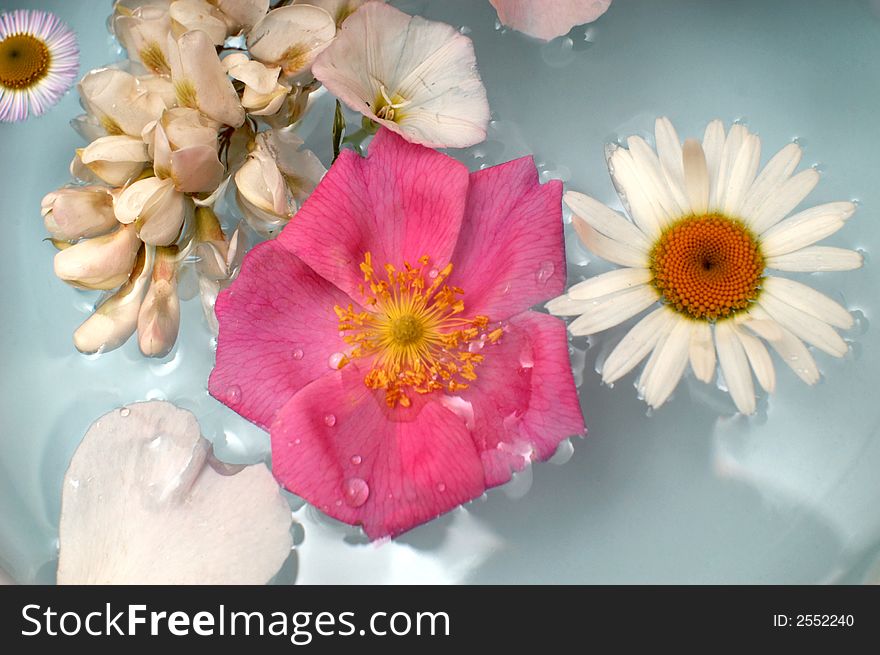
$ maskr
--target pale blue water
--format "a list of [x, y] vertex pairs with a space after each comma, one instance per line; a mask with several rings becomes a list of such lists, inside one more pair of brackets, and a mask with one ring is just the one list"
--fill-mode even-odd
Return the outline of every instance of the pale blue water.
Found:
[[[280, 578], [302, 582], [853, 582], [863, 580], [880, 554], [880, 403], [880, 333], [874, 328], [879, 278], [871, 255], [878, 251], [880, 192], [877, 151], [880, 141], [880, 1], [617, 0], [601, 21], [546, 46], [495, 28], [495, 12], [484, 0], [408, 0], [394, 4], [469, 29], [496, 119], [489, 142], [460, 154], [473, 169], [532, 152], [547, 177], [563, 177], [569, 186], [613, 204], [616, 199], [604, 165], [603, 144], [634, 133], [649, 136], [656, 115], [670, 115], [682, 136], [699, 135], [710, 118], [743, 119], [763, 137], [764, 159], [796, 136], [806, 148], [805, 165], [818, 164], [824, 177], [808, 203], [855, 198], [862, 203], [854, 219], [827, 243], [864, 249], [869, 257], [862, 271], [807, 276], [807, 281], [860, 312], [850, 355], [840, 362], [818, 353], [823, 383], [810, 389], [780, 367], [777, 392], [752, 419], [731, 418], [732, 404], [722, 392], [691, 381], [682, 385], [668, 404], [648, 417], [632, 386], [632, 374], [611, 389], [600, 385], [595, 362], [620, 333], [575, 342], [574, 361], [585, 365], [581, 395], [591, 436], [556, 457], [560, 465], [540, 464], [504, 489], [385, 545], [368, 545], [352, 530], [295, 503], [297, 552]], [[223, 458], [254, 462], [268, 454], [268, 436], [207, 396], [205, 381], [213, 363], [211, 340], [196, 302], [186, 303], [178, 348], [165, 361], [142, 360], [135, 344], [96, 359], [75, 353], [70, 336], [95, 298], [56, 281], [39, 211], [41, 196], [68, 181], [67, 165], [80, 140], [67, 123], [80, 111], [74, 93], [43, 118], [0, 128], [0, 307], [0, 565], [22, 582], [53, 581], [61, 480], [68, 461], [90, 422], [114, 406], [148, 398], [166, 398], [194, 411]], [[41, 8], [57, 12], [79, 33], [83, 71], [116, 60], [116, 47], [104, 28], [110, 1], [0, 0], [0, 9]], [[310, 143], [326, 161], [330, 143], [330, 105], [325, 103], [306, 125]], [[604, 270], [569, 236], [570, 282]]]

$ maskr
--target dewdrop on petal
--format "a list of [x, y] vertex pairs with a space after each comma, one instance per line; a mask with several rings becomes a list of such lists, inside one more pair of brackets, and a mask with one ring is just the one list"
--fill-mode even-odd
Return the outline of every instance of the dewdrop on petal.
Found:
[[136, 233], [134, 226], [120, 225], [118, 229], [109, 234], [82, 241], [64, 249], [55, 255], [54, 268], [56, 276], [75, 287], [86, 289], [108, 290], [113, 289], [126, 282], [134, 265], [141, 242]]
[[92, 315], [75, 331], [73, 338], [75, 347], [84, 354], [91, 354], [111, 351], [123, 345], [136, 330], [141, 303], [151, 275], [155, 251], [155, 247], [144, 245], [139, 252], [137, 261], [129, 279], [117, 292], [101, 304]]
[[137, 323], [138, 339], [141, 352], [147, 357], [164, 357], [172, 350], [178, 335], [180, 319], [180, 302], [177, 287], [177, 280], [179, 261], [177, 247], [161, 247], [156, 249], [156, 256], [151, 278], [151, 283], [140, 309]]

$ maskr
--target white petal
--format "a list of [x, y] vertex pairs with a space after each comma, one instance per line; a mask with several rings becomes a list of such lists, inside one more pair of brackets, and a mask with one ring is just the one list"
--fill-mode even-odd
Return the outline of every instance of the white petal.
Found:
[[640, 382], [644, 384], [644, 398], [648, 405], [654, 408], [661, 406], [669, 397], [679, 382], [687, 366], [689, 347], [693, 323], [689, 319], [678, 318], [674, 326], [662, 346], [658, 346], [657, 357], [651, 375]]
[[833, 234], [840, 229], [856, 209], [852, 202], [832, 202], [805, 210], [771, 227], [761, 237], [762, 252], [768, 257], [774, 257], [792, 252], [813, 244]]
[[841, 248], [817, 246], [809, 246], [789, 253], [766, 258], [766, 265], [771, 268], [783, 271], [796, 272], [823, 272], [855, 270], [863, 265], [863, 257], [859, 252]]
[[82, 238], [89, 238], [105, 234], [118, 225], [113, 212], [112, 197], [105, 187], [90, 186], [63, 188], [49, 194], [42, 200], [41, 209], [46, 229], [55, 240], [72, 241]]
[[708, 384], [714, 376], [716, 367], [716, 359], [715, 348], [713, 340], [712, 329], [709, 323], [702, 321], [697, 321], [693, 326], [689, 348], [689, 356], [691, 367], [697, 379]]
[[661, 117], [655, 120], [655, 141], [658, 158], [670, 192], [672, 196], [684, 213], [689, 213], [689, 203], [685, 190], [685, 182], [682, 164], [682, 147], [677, 133], [669, 118]]
[[786, 303], [769, 293], [763, 293], [758, 301], [760, 306], [775, 320], [802, 340], [835, 357], [842, 357], [848, 350], [847, 344], [830, 325]]
[[164, 192], [173, 187], [173, 181], [161, 179], [157, 177], [149, 177], [131, 184], [116, 197], [114, 207], [116, 217], [122, 224], [129, 224], [135, 222], [141, 214], [145, 205], [155, 194]]
[[113, 289], [127, 281], [135, 262], [141, 244], [133, 227], [121, 225], [117, 230], [109, 234], [81, 241], [57, 253], [54, 260], [54, 271], [56, 276], [74, 286], [82, 288], [108, 290]]
[[169, 14], [172, 20], [172, 28], [176, 36], [190, 30], [201, 30], [209, 36], [215, 46], [222, 46], [227, 36], [227, 25], [222, 14], [206, 0], [176, 0], [169, 6]]
[[673, 196], [668, 182], [663, 172], [657, 154], [640, 136], [630, 136], [627, 141], [629, 149], [645, 189], [657, 215], [662, 217], [663, 226], [687, 213], [686, 209], [682, 208]]
[[721, 321], [715, 325], [715, 335], [718, 358], [729, 392], [739, 411], [744, 414], [753, 414], [756, 409], [755, 391], [749, 364], [744, 348], [734, 331], [733, 323], [729, 321]]
[[568, 296], [575, 300], [588, 300], [625, 290], [648, 283], [653, 278], [651, 273], [648, 269], [622, 268], [598, 275], [572, 286], [568, 291]]
[[707, 164], [704, 152], [700, 142], [694, 139], [687, 139], [682, 150], [682, 154], [685, 186], [689, 202], [689, 212], [698, 215], [705, 214], [708, 210], [710, 186]]
[[649, 260], [646, 252], [631, 245], [604, 236], [584, 221], [575, 216], [573, 220], [573, 227], [583, 243], [587, 248], [598, 256], [610, 262], [629, 267], [644, 268], [648, 266]]
[[761, 172], [746, 194], [745, 200], [742, 206], [740, 215], [751, 225], [755, 214], [770, 194], [775, 193], [792, 174], [800, 161], [802, 154], [802, 149], [798, 144], [790, 143], [773, 156]]
[[641, 319], [624, 337], [609, 355], [602, 368], [602, 378], [604, 383], [611, 384], [630, 372], [636, 366], [650, 353], [661, 338], [666, 336], [675, 323], [675, 314], [667, 308], [660, 307]]
[[331, 41], [336, 35], [336, 23], [326, 10], [310, 5], [293, 5], [280, 7], [272, 10], [254, 26], [248, 36], [247, 42], [249, 51], [252, 57], [270, 66], [280, 66], [285, 76], [292, 78], [300, 75], [309, 69], [317, 56]]
[[641, 179], [636, 165], [629, 150], [611, 144], [608, 148], [607, 158], [609, 170], [618, 193], [623, 204], [628, 207], [635, 222], [642, 231], [650, 238], [654, 238], [660, 234], [661, 228], [665, 223], [665, 218], [659, 215], [649, 195], [650, 189], [645, 188]]
[[191, 413], [159, 400], [116, 409], [98, 419], [89, 429], [75, 453], [64, 478], [59, 535], [60, 551], [57, 577], [59, 584], [261, 584], [268, 582], [288, 556], [292, 543], [290, 533], [291, 513], [268, 469], [262, 464], [244, 467], [231, 467], [214, 460], [210, 443], [200, 435], [198, 423]]
[[566, 293], [549, 301], [545, 304], [545, 308], [552, 314], [558, 316], [578, 316], [584, 313], [592, 306], [592, 302], [587, 300], [573, 300]]
[[717, 119], [710, 122], [707, 126], [704, 134], [703, 143], [703, 150], [705, 154], [710, 184], [710, 204], [717, 193], [716, 189], [718, 184], [719, 168], [726, 137], [723, 122]]
[[784, 302], [830, 325], [843, 329], [850, 329], [854, 323], [852, 315], [841, 305], [824, 294], [808, 286], [790, 279], [768, 276], [763, 283], [764, 291], [775, 296]]
[[639, 287], [607, 296], [597, 299], [586, 301], [589, 305], [585, 313], [573, 322], [569, 327], [572, 334], [577, 336], [593, 334], [617, 325], [623, 322], [647, 308], [658, 300], [658, 294], [653, 288], [644, 285]]
[[776, 382], [775, 369], [769, 353], [761, 341], [744, 330], [737, 327], [735, 323], [731, 323], [731, 327], [739, 340], [758, 381], [769, 394], [774, 391]]
[[572, 191], [567, 191], [563, 198], [565, 202], [576, 216], [584, 220], [596, 230], [610, 239], [632, 246], [646, 253], [650, 250], [651, 245], [644, 233], [639, 230], [634, 224], [602, 203], [587, 195]]
[[[777, 323], [759, 307], [755, 307], [750, 312], [757, 320], [744, 323], [747, 327], [766, 340], [777, 352], [786, 364], [805, 382], [810, 385], [816, 384], [820, 377], [820, 373], [813, 357], [802, 341], [789, 331]], [[772, 324], [776, 326], [772, 329], [768, 326]]]
[[730, 129], [723, 144], [718, 164], [717, 177], [713, 182], [710, 197], [710, 210], [723, 211], [724, 201], [728, 184], [737, 158], [748, 134], [748, 130], [742, 124], [734, 124]]
[[222, 60], [227, 71], [230, 76], [240, 81], [260, 94], [267, 94], [272, 92], [276, 86], [281, 70], [280, 66], [269, 67], [258, 61], [250, 60], [243, 53], [233, 53]]
[[728, 216], [738, 216], [748, 191], [755, 179], [760, 160], [761, 144], [758, 136], [747, 133], [730, 173], [724, 197], [722, 210]]
[[774, 226], [798, 206], [815, 187], [819, 180], [819, 173], [812, 168], [803, 171], [790, 178], [770, 194], [750, 219], [748, 223], [752, 230], [759, 234], [763, 233]]

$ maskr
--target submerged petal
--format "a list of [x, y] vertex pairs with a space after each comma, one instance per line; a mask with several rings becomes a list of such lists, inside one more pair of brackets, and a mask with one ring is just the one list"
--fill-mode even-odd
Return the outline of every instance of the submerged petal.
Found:
[[575, 26], [596, 21], [611, 5], [611, 0], [546, 0], [540, 3], [530, 0], [489, 0], [497, 12], [501, 23], [525, 34], [547, 41], [566, 34]]
[[290, 511], [265, 464], [236, 467], [217, 462], [193, 415], [164, 401], [133, 404], [106, 414], [92, 424], [75, 453], [65, 476], [59, 532], [60, 551], [57, 577], [59, 584], [266, 584], [278, 570], [292, 548]]
[[288, 78], [296, 78], [309, 70], [316, 56], [329, 44], [336, 34], [336, 22], [324, 9], [310, 5], [290, 5], [274, 9], [258, 22], [250, 32], [247, 41], [249, 51], [252, 57], [267, 65], [280, 67], [283, 75]]

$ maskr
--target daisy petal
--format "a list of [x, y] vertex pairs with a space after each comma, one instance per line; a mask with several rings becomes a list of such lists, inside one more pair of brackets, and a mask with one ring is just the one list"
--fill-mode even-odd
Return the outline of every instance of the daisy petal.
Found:
[[783, 301], [770, 293], [764, 293], [759, 300], [760, 306], [775, 320], [802, 340], [835, 357], [842, 357], [848, 350], [847, 344], [833, 328], [823, 321]]
[[661, 346], [657, 347], [657, 357], [650, 376], [646, 376], [640, 382], [643, 386], [644, 399], [650, 407], [658, 408], [668, 399], [680, 380], [688, 364], [688, 355], [692, 329], [692, 322], [683, 318], [679, 318]]
[[761, 144], [758, 136], [751, 134], [746, 134], [742, 145], [731, 170], [727, 183], [723, 201], [723, 212], [727, 215], [739, 215], [745, 196], [755, 179], [759, 165], [760, 160]]
[[715, 336], [719, 362], [730, 394], [740, 412], [749, 415], [754, 413], [756, 409], [755, 392], [749, 362], [744, 347], [734, 331], [734, 324], [729, 321], [721, 321], [715, 325]]
[[603, 235], [578, 217], [573, 216], [573, 225], [576, 232], [585, 246], [596, 255], [610, 262], [625, 266], [637, 268], [644, 268], [649, 264], [647, 252], [625, 242], [614, 240]]
[[567, 191], [564, 195], [564, 201], [576, 216], [586, 222], [601, 234], [615, 241], [629, 245], [645, 252], [650, 249], [650, 244], [645, 235], [630, 221], [623, 216], [591, 197], [574, 191]]
[[710, 383], [715, 374], [716, 364], [716, 356], [711, 327], [707, 322], [695, 322], [692, 330], [689, 348], [689, 356], [691, 367], [697, 379], [705, 383]]
[[670, 192], [684, 213], [688, 213], [689, 204], [685, 189], [685, 180], [682, 162], [683, 158], [682, 147], [677, 133], [669, 118], [661, 117], [655, 120], [655, 139], [657, 155]]
[[767, 198], [756, 211], [749, 224], [752, 230], [759, 234], [763, 234], [774, 226], [786, 216], [805, 199], [818, 183], [820, 177], [818, 172], [811, 168], [803, 171], [790, 178], [774, 191]]
[[824, 294], [808, 286], [789, 279], [770, 276], [765, 279], [763, 284], [765, 291], [794, 307], [832, 326], [844, 329], [850, 329], [854, 323], [854, 319], [848, 310]]
[[774, 391], [776, 382], [775, 371], [770, 355], [763, 343], [756, 337], [739, 328], [733, 322], [732, 327], [744, 350], [753, 371], [763, 389], [769, 393]]
[[716, 119], [709, 123], [705, 131], [703, 141], [703, 150], [705, 155], [710, 185], [710, 204], [717, 193], [716, 189], [718, 185], [719, 168], [726, 137], [723, 123]]
[[619, 324], [623, 322], [647, 308], [657, 301], [658, 297], [656, 290], [649, 286], [645, 285], [586, 302], [593, 304], [585, 313], [576, 320], [569, 327], [571, 333], [577, 336], [594, 334]]
[[769, 268], [791, 272], [824, 272], [853, 270], [861, 267], [863, 263], [863, 256], [859, 252], [841, 248], [817, 246], [810, 246], [785, 254], [767, 258], [766, 263]]
[[723, 212], [724, 202], [728, 184], [741, 149], [748, 134], [748, 130], [742, 124], [734, 124], [729, 131], [722, 147], [718, 163], [717, 176], [713, 185], [710, 200], [710, 208]]
[[756, 307], [750, 312], [757, 320], [743, 322], [745, 326], [767, 341], [777, 352], [786, 364], [808, 385], [815, 385], [821, 376], [814, 359], [805, 344], [793, 334], [775, 321], [765, 312], [760, 307]]
[[673, 312], [667, 308], [660, 307], [641, 319], [624, 337], [609, 355], [602, 368], [602, 381], [607, 384], [612, 384], [635, 368], [654, 348], [660, 339], [665, 337], [675, 324], [675, 317]]
[[682, 150], [685, 185], [689, 202], [689, 209], [691, 213], [698, 215], [705, 214], [708, 210], [710, 182], [705, 154], [699, 141], [692, 139], [687, 139]]
[[844, 201], [824, 204], [803, 211], [773, 226], [762, 234], [762, 249], [766, 257], [775, 257], [793, 252], [822, 240], [838, 231], [855, 211], [855, 204]]
[[790, 143], [773, 156], [761, 172], [746, 194], [745, 200], [741, 208], [741, 215], [751, 224], [754, 213], [760, 208], [769, 195], [778, 190], [789, 178], [796, 168], [802, 156], [802, 149], [798, 144]]
[[652, 278], [652, 274], [648, 269], [622, 268], [601, 274], [572, 286], [567, 292], [569, 297], [574, 300], [588, 300], [625, 290], [648, 283]]
[[652, 204], [650, 189], [645, 187], [645, 181], [641, 179], [639, 171], [631, 153], [627, 150], [612, 144], [608, 149], [607, 159], [609, 171], [622, 203], [628, 207], [635, 222], [644, 233], [652, 238], [658, 236], [664, 223], [664, 218]]
[[672, 195], [670, 185], [666, 179], [655, 151], [640, 136], [633, 136], [626, 140], [646, 193], [663, 225], [676, 218], [686, 213]]

